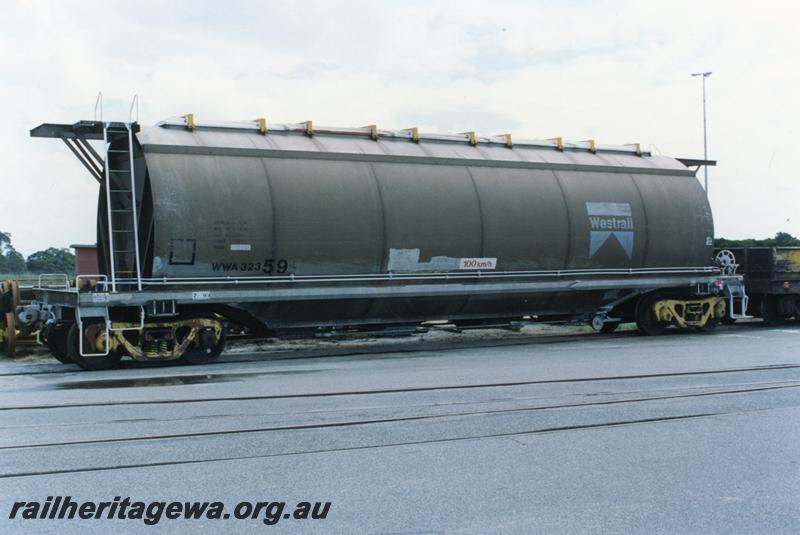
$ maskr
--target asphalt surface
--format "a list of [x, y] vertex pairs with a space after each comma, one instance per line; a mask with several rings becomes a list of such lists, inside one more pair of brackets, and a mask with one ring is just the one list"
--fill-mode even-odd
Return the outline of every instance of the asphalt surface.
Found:
[[[754, 324], [721, 328], [713, 334], [685, 334], [643, 337], [632, 334], [458, 339], [458, 335], [430, 343], [313, 350], [231, 354], [209, 366], [137, 367], [91, 374], [57, 363], [0, 361], [0, 533], [154, 532], [140, 520], [9, 520], [13, 503], [69, 494], [75, 501], [112, 501], [117, 496], [135, 501], [221, 501], [232, 518], [216, 520], [160, 520], [158, 531], [411, 534], [436, 533], [796, 533], [800, 530], [800, 325], [777, 329]], [[287, 513], [300, 501], [332, 502], [326, 519], [284, 519], [266, 526], [263, 511], [256, 519], [234, 520], [233, 509], [240, 501], [285, 501]]]

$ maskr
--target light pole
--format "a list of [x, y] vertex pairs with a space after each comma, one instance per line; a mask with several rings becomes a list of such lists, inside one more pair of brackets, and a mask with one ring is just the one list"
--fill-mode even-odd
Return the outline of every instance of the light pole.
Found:
[[[710, 76], [713, 73], [710, 71], [694, 73], [690, 74], [694, 77], [701, 76], [702, 78], [703, 111], [703, 130], [704, 152], [704, 160], [708, 160], [707, 147], [707, 125], [706, 102], [706, 78]], [[708, 165], [704, 165], [704, 188], [708, 197]]]

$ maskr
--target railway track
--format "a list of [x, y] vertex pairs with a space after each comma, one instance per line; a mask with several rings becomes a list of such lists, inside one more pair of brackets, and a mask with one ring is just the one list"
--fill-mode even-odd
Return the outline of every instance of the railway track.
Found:
[[[165, 399], [118, 401], [101, 401], [94, 403], [67, 403], [19, 406], [0, 406], [0, 411], [31, 410], [56, 410], [76, 408], [142, 405], [184, 404], [239, 401], [278, 400], [309, 398], [321, 398], [347, 396], [361, 396], [457, 390], [482, 389], [551, 384], [637, 380], [658, 378], [695, 376], [793, 369], [800, 369], [800, 364], [783, 363], [774, 365], [710, 370], [699, 370], [665, 373], [569, 378], [563, 379], [518, 381], [499, 383], [488, 383], [399, 388], [395, 389], [353, 390], [257, 396], [205, 397], [179, 399]], [[205, 378], [211, 378], [216, 374], [205, 374]], [[249, 375], [245, 372], [241, 374], [223, 374], [226, 375]], [[93, 382], [102, 382], [106, 380], [101, 379]], [[179, 375], [175, 378], [187, 377]], [[91, 381], [81, 381], [86, 384]]]
[[[427, 445], [486, 439], [498, 439], [557, 433], [593, 430], [634, 425], [666, 423], [715, 417], [775, 410], [771, 408], [737, 411], [725, 411], [620, 420], [615, 420], [579, 425], [558, 426], [499, 433], [489, 433], [422, 440], [405, 440], [376, 444], [372, 444], [253, 455], [242, 455], [121, 464], [103, 465], [45, 470], [0, 473], [0, 479], [18, 478], [116, 470], [123, 470], [249, 460], [305, 455], [332, 453], [394, 447]], [[348, 425], [362, 425], [414, 420], [424, 418], [411, 418], [407, 419], [387, 419], [370, 422], [360, 422], [330, 425], [295, 426], [290, 428], [246, 430], [221, 433], [190, 434], [158, 437], [144, 437], [116, 440], [77, 442], [58, 444], [45, 444], [30, 446], [38, 448], [71, 446], [104, 443], [108, 444], [160, 439], [171, 439], [194, 438], [221, 434], [228, 435], [272, 431], [328, 429]], [[781, 408], [800, 408], [800, 404]], [[739, 392], [724, 392], [718, 394], [743, 393]], [[472, 414], [492, 414], [490, 412]], [[20, 449], [16, 447], [0, 449]], [[798, 385], [787, 388], [797, 388]]]
[[[248, 418], [270, 418], [280, 413], [269, 413], [271, 402], [348, 396], [354, 403], [344, 407], [285, 413], [280, 415], [296, 422], [292, 424], [225, 428], [226, 418], [237, 417], [199, 413], [181, 420], [163, 422], [171, 426], [211, 426], [206, 430], [163, 433], [145, 432], [143, 427], [133, 436], [108, 436], [101, 438], [20, 443], [0, 445], [5, 459], [26, 458], [26, 465], [35, 464], [39, 469], [21, 470], [8, 463], [0, 472], [1, 479], [248, 460], [408, 446], [420, 446], [473, 440], [502, 439], [647, 424], [668, 423], [800, 406], [800, 380], [769, 380], [731, 383], [743, 375], [784, 373], [800, 367], [792, 364], [725, 369], [606, 377], [584, 377], [567, 380], [449, 385], [432, 388], [408, 388], [315, 393], [303, 395], [246, 397], [93, 404], [36, 407], [40, 414], [92, 407], [103, 410], [106, 417], [92, 423], [127, 431], [136, 422], [115, 419], [120, 405], [160, 405], [158, 414], [169, 414], [170, 406], [191, 404], [259, 402], [263, 414], [248, 414]], [[564, 392], [553, 401], [551, 396], [529, 399], [509, 390], [523, 386], [534, 391], [544, 385], [572, 386], [581, 383], [603, 385], [590, 392]], [[424, 404], [413, 400], [422, 393], [482, 390], [496, 392], [486, 399], [451, 403], [433, 400]], [[722, 385], [691, 386], [681, 382], [647, 389], [648, 379], [679, 381], [706, 376], [728, 376]], [[253, 441], [264, 445], [265, 452], [247, 455], [237, 454], [220, 455], [223, 451], [242, 449], [228, 446]], [[210, 441], [219, 442], [210, 455], [192, 454], [190, 444], [204, 444]], [[43, 428], [29, 422], [23, 426], [5, 425], [6, 434]], [[377, 396], [392, 396], [382, 404], [358, 405]], [[783, 391], [781, 402], [774, 405], [770, 396]], [[143, 451], [160, 452], [145, 456], [126, 453]], [[82, 430], [86, 423], [62, 424]], [[638, 389], [619, 389], [621, 383], [632, 384]], [[29, 412], [33, 407], [15, 409], [4, 407], [5, 411], [21, 410]], [[31, 458], [61, 460], [56, 463], [47, 460], [31, 462]], [[328, 446], [313, 447], [321, 441]], [[302, 437], [317, 437], [305, 442]], [[125, 462], [139, 457], [139, 462]]]
[[[622, 345], [611, 339], [576, 336], [550, 346], [529, 339], [476, 344], [446, 351], [405, 349], [378, 357], [347, 349], [348, 358], [318, 352], [291, 359], [246, 360], [238, 364], [175, 368], [134, 368], [95, 375], [55, 373], [34, 374], [26, 382], [17, 374], [0, 378], [0, 479], [14, 481], [13, 486], [56, 476], [95, 479], [122, 472], [135, 479], [153, 469], [172, 473], [198, 465], [213, 473], [240, 464], [298, 463], [300, 459], [347, 455], [392, 456], [441, 448], [473, 448], [472, 444], [507, 443], [519, 448], [536, 448], [540, 440], [586, 441], [589, 433], [636, 434], [653, 428], [679, 430], [689, 426], [723, 425], [744, 418], [763, 418], [800, 408], [800, 361], [791, 348], [796, 336], [788, 332], [766, 346], [762, 339], [723, 338], [716, 356], [705, 350], [696, 361], [654, 362], [644, 374], [636, 361], [659, 345], [635, 336]], [[708, 346], [710, 337], [664, 337], [675, 342], [665, 355]], [[744, 357], [724, 358], [729, 349], [749, 347]], [[754, 357], [765, 351], [774, 352], [772, 358]], [[33, 391], [39, 402], [25, 402]]]
[[[170, 434], [91, 440], [78, 440], [74, 441], [5, 446], [0, 446], [0, 450], [21, 449], [94, 444], [111, 444], [119, 442], [146, 441], [217, 436], [227, 436], [241, 434], [320, 429], [417, 421], [460, 417], [566, 409], [573, 409], [596, 406], [638, 403], [675, 399], [755, 393], [776, 390], [800, 388], [800, 382], [788, 384], [764, 386], [718, 391], [710, 391], [629, 399], [575, 403], [503, 409], [457, 412], [388, 418], [349, 420], [326, 423], [311, 423], [307, 424], [200, 432]], [[573, 429], [572, 427], [537, 430], [536, 432]], [[527, 434], [535, 431], [524, 431], [517, 434]], [[654, 420], [674, 419], [671, 417]], [[583, 428], [588, 426], [577, 426]]]
[[650, 423], [665, 422], [718, 416], [724, 413], [708, 413], [705, 414], [686, 415], [625, 421], [617, 421], [578, 426], [568, 426], [524, 431], [509, 433], [497, 433], [451, 438], [398, 442], [376, 445], [355, 446], [343, 448], [332, 448], [300, 452], [224, 457], [174, 461], [157, 462], [88, 467], [83, 468], [37, 471], [0, 474], [0, 479], [41, 476], [87, 472], [98, 472], [110, 470], [119, 470], [210, 463], [243, 460], [265, 459], [302, 454], [313, 454], [330, 453], [370, 449], [420, 445], [483, 439], [501, 438], [548, 433], [574, 431]]

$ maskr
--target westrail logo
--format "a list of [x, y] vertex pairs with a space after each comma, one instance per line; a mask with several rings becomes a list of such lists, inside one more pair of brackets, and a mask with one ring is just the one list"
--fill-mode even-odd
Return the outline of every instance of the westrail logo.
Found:
[[634, 235], [632, 211], [629, 203], [589, 202], [585, 202], [590, 226], [590, 233], [589, 256], [592, 257], [610, 237], [614, 236], [629, 258], [632, 258]]

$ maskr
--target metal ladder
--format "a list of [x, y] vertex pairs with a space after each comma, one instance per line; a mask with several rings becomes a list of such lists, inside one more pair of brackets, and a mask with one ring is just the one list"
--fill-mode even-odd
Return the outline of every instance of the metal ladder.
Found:
[[[118, 285], [133, 286], [135, 278], [136, 289], [142, 290], [141, 269], [138, 230], [138, 208], [134, 156], [134, 136], [133, 123], [113, 122], [104, 122], [103, 133], [105, 156], [104, 174], [108, 228], [109, 270], [111, 291], [116, 293]], [[124, 161], [124, 158], [111, 157], [116, 154], [127, 154], [129, 167], [119, 169], [111, 168], [112, 162]], [[125, 139], [125, 149], [113, 148], [121, 139]]]

